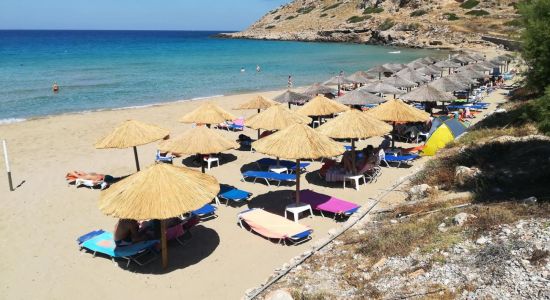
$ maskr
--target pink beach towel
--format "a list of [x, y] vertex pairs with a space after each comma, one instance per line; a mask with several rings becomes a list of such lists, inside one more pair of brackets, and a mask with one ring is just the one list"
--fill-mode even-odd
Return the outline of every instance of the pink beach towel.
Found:
[[330, 196], [322, 194], [309, 190], [301, 190], [300, 193], [300, 202], [306, 203], [311, 205], [313, 209], [339, 214], [354, 210], [360, 207], [359, 205], [340, 199]]

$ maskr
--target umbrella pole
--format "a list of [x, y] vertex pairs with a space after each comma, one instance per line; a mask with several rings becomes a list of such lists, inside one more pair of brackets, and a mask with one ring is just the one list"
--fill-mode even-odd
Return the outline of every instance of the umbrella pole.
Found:
[[288, 108], [291, 109], [291, 104], [292, 103], [288, 102]]
[[356, 172], [357, 172], [356, 167], [356, 160], [355, 143], [355, 139], [353, 139], [351, 140], [352, 154], [352, 163], [353, 175], [357, 175]]
[[393, 124], [392, 133], [392, 149], [395, 149], [395, 129], [396, 123], [394, 120]]
[[197, 156], [199, 160], [201, 167], [201, 172], [204, 173], [205, 173], [205, 168], [204, 161], [201, 155], [201, 154], [198, 153]]
[[260, 129], [257, 129], [257, 138], [259, 141], [260, 137]]
[[167, 268], [168, 260], [167, 245], [166, 234], [166, 225], [165, 220], [160, 220], [161, 224], [161, 249], [162, 261], [162, 265], [163, 269], [166, 269]]
[[137, 171], [140, 171], [140, 167], [138, 157], [137, 148], [135, 145], [133, 148], [135, 159], [135, 160]]
[[296, 203], [299, 204], [300, 202], [300, 193], [299, 195], [300, 189], [300, 170], [301, 172], [300, 163], [300, 159], [297, 159], [296, 162], [296, 167], [295, 171], [296, 175]]

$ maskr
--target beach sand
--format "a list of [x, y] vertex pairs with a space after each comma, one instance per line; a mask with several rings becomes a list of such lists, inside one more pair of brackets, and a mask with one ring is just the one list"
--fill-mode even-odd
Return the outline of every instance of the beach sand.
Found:
[[[162, 271], [160, 259], [144, 267], [130, 265], [129, 269], [121, 268], [105, 257], [79, 252], [75, 238], [94, 229], [113, 230], [116, 220], [101, 213], [97, 207], [100, 191], [66, 185], [64, 175], [71, 170], [93, 171], [118, 177], [136, 172], [132, 150], [98, 150], [93, 147], [95, 142], [124, 120], [135, 119], [169, 128], [173, 137], [191, 127], [176, 120], [203, 101], [188, 101], [145, 108], [63, 115], [0, 126], [0, 138], [8, 140], [14, 182], [19, 188], [9, 193], [5, 171], [0, 172], [0, 235], [2, 239], [0, 246], [0, 295], [5, 299], [39, 298], [44, 299], [65, 299], [69, 297], [119, 299], [183, 298], [188, 299], [240, 299], [246, 289], [259, 285], [276, 269], [313, 245], [314, 241], [326, 236], [329, 229], [342, 225], [329, 218], [318, 216], [301, 218], [300, 222], [314, 228], [314, 240], [297, 246], [281, 246], [238, 227], [236, 214], [250, 207], [262, 207], [282, 215], [285, 207], [289, 202], [294, 186], [269, 187], [262, 183], [241, 182], [241, 169], [254, 168], [252, 162], [265, 156], [259, 153], [235, 150], [225, 153], [221, 165], [206, 172], [217, 178], [220, 183], [230, 184], [255, 194], [249, 204], [239, 208], [222, 206], [218, 209], [218, 218], [202, 223], [194, 228], [192, 240], [184, 246], [174, 243], [169, 244], [169, 268]], [[343, 189], [341, 183], [328, 186], [315, 173], [322, 164], [313, 161], [301, 186], [370, 207], [374, 199], [400, 178], [409, 174], [429, 158], [422, 158], [411, 168], [383, 168], [382, 175], [377, 182], [361, 186], [359, 192], [352, 188]], [[218, 97], [210, 100], [229, 110], [257, 94]], [[154, 163], [156, 143], [138, 147], [142, 168]], [[404, 200], [404, 192], [397, 192], [384, 199], [378, 208], [389, 207]], [[379, 145], [380, 137], [359, 142], [359, 148], [368, 144]], [[231, 111], [238, 116], [249, 116], [256, 112], [250, 111]], [[225, 136], [235, 140], [240, 133], [220, 131]], [[502, 97], [497, 91], [487, 101], [502, 101]], [[283, 91], [259, 93], [267, 97], [274, 97]], [[252, 137], [256, 136], [255, 130], [245, 129], [244, 133]], [[174, 164], [181, 165], [182, 159], [177, 159]]]

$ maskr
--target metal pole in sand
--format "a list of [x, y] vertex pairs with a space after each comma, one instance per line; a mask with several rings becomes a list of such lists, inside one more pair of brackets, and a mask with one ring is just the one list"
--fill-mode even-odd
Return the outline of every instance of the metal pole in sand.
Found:
[[8, 155], [7, 148], [6, 140], [2, 140], [3, 149], [4, 157], [5, 164], [8, 178], [8, 180], [10, 191], [14, 191], [10, 168]]

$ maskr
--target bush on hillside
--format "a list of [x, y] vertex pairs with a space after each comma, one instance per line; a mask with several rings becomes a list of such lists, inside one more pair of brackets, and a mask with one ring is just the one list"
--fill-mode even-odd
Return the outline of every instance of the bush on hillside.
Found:
[[274, 25], [270, 25], [264, 28], [267, 29], [267, 30], [275, 28], [275, 26]]
[[303, 7], [297, 10], [297, 13], [302, 14], [307, 14], [311, 12], [311, 11], [315, 9], [315, 7], [313, 6], [309, 6], [307, 7]]
[[461, 19], [454, 13], [445, 13], [443, 14], [447, 19], [449, 21], [453, 21]]
[[323, 13], [319, 16], [322, 18], [323, 17], [325, 17], [329, 14], [325, 13]]
[[367, 14], [380, 13], [384, 11], [384, 9], [380, 7], [368, 7], [364, 9], [363, 14]]
[[323, 12], [336, 8], [342, 4], [343, 3], [340, 2], [336, 3], [332, 5], [326, 7], [322, 9], [322, 13]]
[[378, 28], [381, 31], [383, 31], [391, 29], [395, 24], [395, 23], [392, 19], [388, 18], [389, 19], [385, 19], [384, 22], [381, 23]]
[[291, 20], [297, 17], [292, 15], [290, 16], [289, 16], [285, 19], [287, 20]]
[[356, 23], [364, 21], [372, 17], [367, 15], [365, 16], [353, 16], [347, 19], [347, 22], [350, 23]]
[[413, 17], [421, 16], [426, 14], [427, 12], [427, 11], [423, 9], [419, 9], [417, 10], [416, 10], [412, 12], [411, 12], [410, 16]]
[[480, 2], [476, 0], [468, 0], [464, 2], [459, 6], [462, 8], [467, 9], [471, 9], [477, 6]]
[[466, 11], [466, 15], [479, 16], [484, 16], [489, 15], [489, 12], [488, 12], [484, 10], [471, 10], [467, 12]]
[[[529, 87], [535, 90], [539, 93], [542, 93], [546, 87], [550, 85], [550, 26], [548, 26], [548, 17], [550, 14], [550, 0], [534, 0], [527, 2], [523, 2], [519, 4], [519, 11], [521, 16], [522, 24], [525, 29], [521, 32], [522, 48], [522, 56], [530, 68], [527, 73], [527, 83]], [[548, 95], [545, 99], [549, 100]]]

